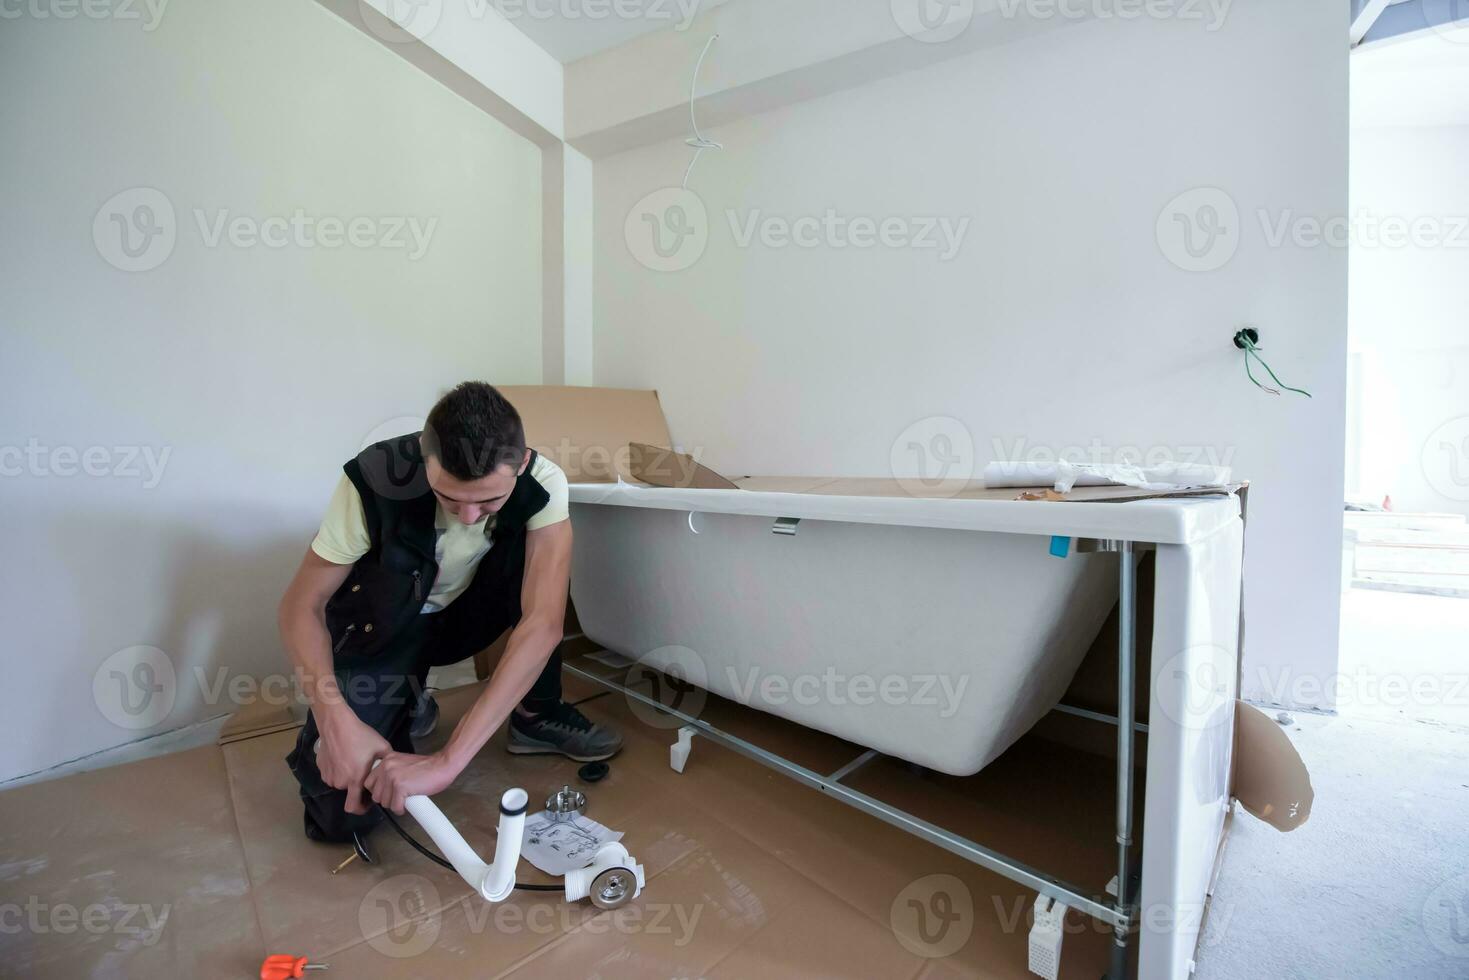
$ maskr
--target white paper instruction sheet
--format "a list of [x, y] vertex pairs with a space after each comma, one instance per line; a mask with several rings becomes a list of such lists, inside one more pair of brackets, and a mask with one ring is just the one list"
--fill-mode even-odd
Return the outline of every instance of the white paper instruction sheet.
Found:
[[543, 872], [559, 877], [584, 867], [591, 863], [599, 849], [606, 844], [620, 841], [624, 835], [583, 816], [557, 822], [546, 811], [526, 819], [522, 855]]

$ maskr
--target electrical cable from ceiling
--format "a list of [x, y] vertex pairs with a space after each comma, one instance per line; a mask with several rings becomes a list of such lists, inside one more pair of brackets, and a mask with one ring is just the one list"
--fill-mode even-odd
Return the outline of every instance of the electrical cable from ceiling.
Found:
[[687, 190], [690, 177], [702, 154], [707, 150], [724, 150], [722, 143], [706, 138], [700, 130], [695, 111], [698, 81], [702, 66], [711, 48], [720, 35], [716, 33], [710, 36], [696, 64], [690, 89], [689, 106], [691, 123], [694, 135], [685, 141], [687, 145], [695, 150], [694, 155], [687, 168], [681, 186]]

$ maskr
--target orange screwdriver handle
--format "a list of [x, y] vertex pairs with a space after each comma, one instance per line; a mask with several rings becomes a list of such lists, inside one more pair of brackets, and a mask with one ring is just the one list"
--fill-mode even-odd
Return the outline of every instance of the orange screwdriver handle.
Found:
[[320, 965], [308, 965], [308, 959], [304, 957], [295, 957], [283, 954], [268, 956], [261, 965], [260, 980], [299, 980], [307, 969], [316, 970], [323, 970], [327, 967]]

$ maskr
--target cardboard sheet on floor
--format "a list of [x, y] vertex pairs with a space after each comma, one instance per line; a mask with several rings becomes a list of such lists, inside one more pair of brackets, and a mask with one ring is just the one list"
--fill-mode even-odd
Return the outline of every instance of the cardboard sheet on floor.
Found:
[[[1025, 978], [1027, 913], [1033, 894], [710, 743], [699, 743], [683, 776], [667, 767], [671, 728], [647, 723], [621, 698], [607, 695], [583, 704], [583, 711], [622, 726], [628, 742], [606, 781], [584, 788], [588, 815], [625, 833], [624, 842], [647, 868], [648, 886], [639, 902], [612, 914], [522, 891], [500, 907], [480, 902], [455, 875], [426, 861], [385, 829], [372, 836], [379, 864], [330, 872], [348, 850], [305, 840], [295, 785], [282, 759], [294, 735], [284, 730], [0, 795], [9, 890], [72, 899], [108, 884], [119, 897], [173, 904], [160, 940], [150, 946], [75, 933], [6, 937], [12, 961], [46, 966], [33, 975], [252, 976], [266, 952], [292, 951], [330, 965], [337, 976], [738, 976], [808, 970], [833, 976], [976, 976]], [[895, 764], [860, 773], [863, 791], [928, 808], [960, 830], [1046, 859], [1047, 867], [1100, 890], [1113, 857], [1108, 822], [1081, 818], [1094, 809], [1088, 794], [1111, 779], [1105, 760], [1064, 760], [1041, 740], [1023, 740], [1013, 755], [973, 780], [936, 781]], [[521, 784], [536, 802], [576, 777], [577, 764], [560, 758], [510, 756], [498, 735], [439, 803], [483, 854], [492, 851], [500, 790]], [[709, 708], [730, 729], [759, 735], [771, 748], [818, 767], [848, 758], [857, 748], [727, 701]], [[1107, 936], [1078, 918], [1066, 950], [1065, 978], [1096, 976], [1105, 968]], [[910, 901], [930, 901], [937, 890], [967, 912], [942, 949], [911, 915]], [[476, 686], [443, 693], [442, 739], [479, 693]], [[88, 843], [60, 861], [56, 825]], [[1044, 806], [1033, 809], [1025, 794], [1046, 782]], [[588, 697], [593, 690], [568, 678], [569, 697]], [[522, 863], [521, 880], [549, 880]], [[1048, 778], [1064, 763], [1068, 779]]]

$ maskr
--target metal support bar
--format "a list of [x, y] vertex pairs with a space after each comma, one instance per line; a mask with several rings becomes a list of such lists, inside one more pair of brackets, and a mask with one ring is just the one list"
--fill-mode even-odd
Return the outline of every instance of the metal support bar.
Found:
[[563, 669], [583, 679], [618, 693], [678, 720], [712, 741], [812, 788], [822, 791], [844, 803], [1032, 890], [1061, 902], [1112, 927], [1125, 937], [1133, 916], [1120, 895], [1115, 906], [1109, 899], [1090, 896], [1079, 888], [848, 787], [691, 716], [609, 678], [602, 677], [567, 663]]
[[880, 754], [875, 750], [869, 750], [835, 772], [828, 777], [832, 783], [836, 783], [865, 765]]
[[1119, 542], [1117, 548], [1120, 561], [1119, 595], [1117, 812], [1118, 868], [1116, 906], [1119, 916], [1114, 925], [1114, 939], [1110, 980], [1126, 980], [1129, 937], [1128, 915], [1134, 793], [1133, 752], [1134, 748], [1136, 641], [1136, 572], [1132, 542]]
[[[1115, 727], [1118, 723], [1117, 717], [1074, 706], [1062, 704], [1057, 704], [1052, 710], [1056, 712], [1063, 713], [1107, 724]], [[1141, 722], [1134, 722], [1134, 730], [1139, 733], [1147, 734], [1150, 726]]]

